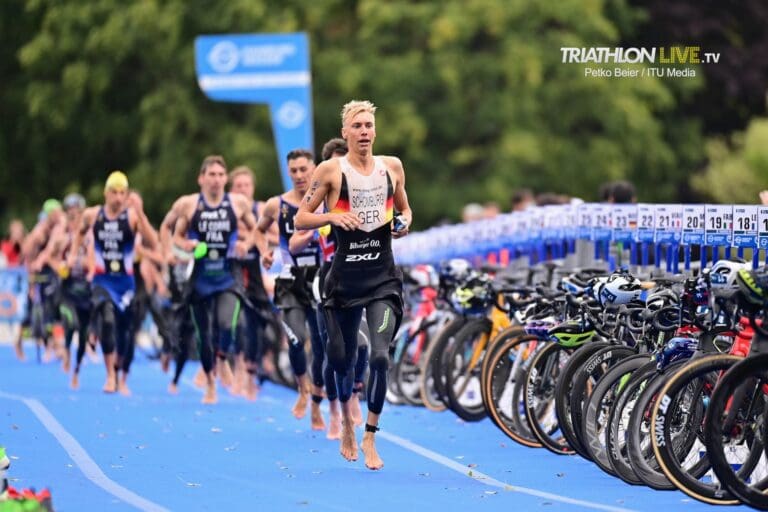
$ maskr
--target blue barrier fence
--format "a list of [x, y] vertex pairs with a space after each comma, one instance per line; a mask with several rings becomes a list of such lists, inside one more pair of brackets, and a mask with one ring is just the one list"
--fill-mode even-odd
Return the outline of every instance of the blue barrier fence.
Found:
[[747, 205], [681, 204], [620, 204], [584, 203], [539, 207], [468, 223], [435, 227], [394, 241], [395, 260], [402, 264], [434, 263], [458, 257], [504, 264], [523, 256], [533, 263], [548, 258], [560, 259], [574, 253], [577, 241], [588, 241], [594, 246], [594, 260], [607, 262], [611, 266], [617, 265], [611, 258], [611, 248], [617, 246], [629, 253], [628, 265], [647, 265], [652, 258], [657, 266], [663, 261], [668, 272], [679, 273], [681, 263], [685, 269], [691, 268], [691, 254], [694, 247], [702, 266], [721, 257], [751, 257], [755, 268], [759, 263], [760, 250], [768, 257], [768, 206]]

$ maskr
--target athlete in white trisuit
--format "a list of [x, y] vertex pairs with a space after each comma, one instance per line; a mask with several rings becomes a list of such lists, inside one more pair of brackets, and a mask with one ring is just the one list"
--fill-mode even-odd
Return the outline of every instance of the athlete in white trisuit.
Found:
[[[329, 336], [328, 359], [335, 372], [343, 419], [340, 452], [348, 461], [357, 460], [358, 453], [350, 404], [354, 377], [354, 362], [358, 344], [358, 331], [364, 308], [370, 329], [370, 373], [368, 385], [368, 416], [361, 446], [367, 467], [374, 470], [384, 467], [376, 449], [375, 436], [387, 389], [388, 350], [402, 316], [402, 277], [395, 265], [391, 247], [392, 238], [407, 235], [412, 216], [405, 189], [405, 173], [401, 162], [397, 157], [372, 155], [376, 134], [374, 105], [367, 101], [352, 101], [344, 106], [342, 113], [342, 137], [347, 140], [349, 153], [344, 157], [322, 162], [316, 169], [312, 182], [295, 218], [297, 229], [312, 229], [331, 224], [336, 236], [336, 253], [324, 284], [326, 318]], [[315, 213], [319, 206], [324, 203], [329, 213]], [[393, 214], [393, 207], [401, 213], [396, 220]]]

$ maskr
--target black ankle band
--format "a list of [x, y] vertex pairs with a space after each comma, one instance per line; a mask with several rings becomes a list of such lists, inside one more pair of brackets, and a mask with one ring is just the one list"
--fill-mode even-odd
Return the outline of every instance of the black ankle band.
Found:
[[365, 428], [365, 432], [369, 432], [374, 433], [380, 430], [377, 426], [374, 426], [366, 423]]
[[322, 402], [323, 398], [323, 396], [319, 395], [314, 395], [314, 393], [311, 397], [312, 401], [316, 404], [320, 404]]

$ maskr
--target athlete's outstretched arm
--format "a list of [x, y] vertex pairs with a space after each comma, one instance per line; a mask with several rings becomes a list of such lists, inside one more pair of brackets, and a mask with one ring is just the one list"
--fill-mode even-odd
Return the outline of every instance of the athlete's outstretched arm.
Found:
[[195, 205], [194, 196], [184, 196], [179, 206], [178, 216], [174, 226], [173, 237], [173, 245], [185, 251], [192, 251], [197, 244], [197, 240], [191, 240], [187, 238], [187, 232], [191, 218], [193, 214]]
[[[75, 248], [81, 247], [84, 238], [88, 232], [92, 227], [99, 210], [100, 210], [100, 206], [94, 206], [84, 210], [79, 228], [75, 232], [72, 242], [72, 247]], [[70, 252], [67, 264], [71, 269], [75, 265], [76, 261], [77, 249]], [[91, 236], [89, 245], [93, 245], [94, 241]]]
[[315, 213], [319, 206], [329, 197], [334, 185], [334, 178], [339, 172], [338, 163], [331, 160], [322, 162], [314, 171], [311, 185], [300, 205], [294, 220], [294, 228], [303, 230], [314, 229], [330, 224], [337, 226], [345, 230], [352, 230], [358, 227], [360, 223], [359, 219], [353, 214], [349, 212], [333, 213], [335, 212]]
[[164, 255], [169, 264], [174, 264], [176, 259], [172, 251], [173, 230], [180, 213], [185, 195], [175, 200], [170, 210], [166, 214], [159, 228], [159, 241]]

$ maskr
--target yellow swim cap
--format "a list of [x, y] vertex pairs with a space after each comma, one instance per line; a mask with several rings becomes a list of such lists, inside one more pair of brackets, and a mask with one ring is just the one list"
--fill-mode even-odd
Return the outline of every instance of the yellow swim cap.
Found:
[[331, 231], [331, 226], [332, 225], [328, 224], [318, 228], [319, 235], [324, 237], [328, 237], [330, 235]]
[[105, 190], [109, 189], [118, 190], [124, 190], [128, 188], [128, 181], [127, 177], [123, 172], [119, 171], [113, 171], [108, 177], [105, 184]]

